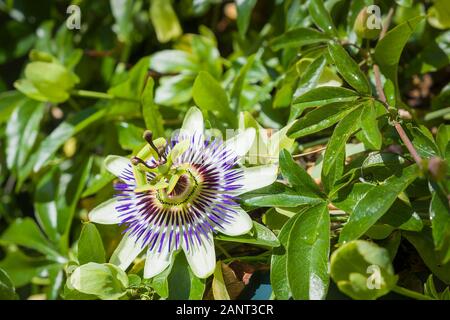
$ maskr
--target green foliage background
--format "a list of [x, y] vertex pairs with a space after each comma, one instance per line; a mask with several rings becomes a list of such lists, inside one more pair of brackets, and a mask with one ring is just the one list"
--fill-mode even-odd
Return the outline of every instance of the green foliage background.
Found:
[[[404, 0], [376, 1], [387, 29], [375, 36], [356, 21], [359, 12], [374, 2], [366, 0], [246, 0], [226, 1], [210, 0], [36, 1], [0, 0], [0, 299], [290, 299], [370, 299], [383, 298], [450, 299], [450, 211], [449, 207], [450, 111], [449, 61], [450, 53], [450, 2], [445, 0], [425, 1]], [[214, 275], [206, 280], [196, 279], [182, 254], [178, 254], [172, 267], [151, 280], [142, 279], [143, 259], [138, 259], [126, 273], [107, 262], [122, 235], [118, 226], [98, 226], [88, 222], [87, 212], [113, 195], [112, 176], [103, 167], [103, 159], [110, 154], [130, 156], [143, 146], [142, 133], [148, 128], [158, 137], [167, 137], [180, 126], [187, 108], [196, 104], [204, 114], [207, 127], [223, 130], [251, 126], [264, 136], [263, 128], [278, 130], [286, 143], [279, 154], [267, 153], [257, 158], [260, 163], [279, 159], [280, 173], [277, 183], [242, 196], [240, 201], [256, 222], [250, 235], [233, 238], [216, 236], [218, 262]], [[66, 25], [68, 5], [77, 4], [81, 10], [81, 29], [70, 30]]]

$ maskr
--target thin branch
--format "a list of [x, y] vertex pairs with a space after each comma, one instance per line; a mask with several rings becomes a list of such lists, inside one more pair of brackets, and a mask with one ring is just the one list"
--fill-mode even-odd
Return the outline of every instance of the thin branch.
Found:
[[[422, 170], [422, 160], [400, 123], [394, 120], [394, 126], [401, 139], [416, 163]], [[386, 98], [381, 80], [381, 75], [379, 67], [376, 63], [373, 66], [374, 75], [375, 79], [375, 83], [377, 94], [380, 100], [388, 110], [389, 106]], [[394, 8], [391, 8], [388, 13], [387, 17], [380, 34], [379, 41], [386, 35], [388, 29], [394, 12]]]
[[404, 130], [400, 123], [396, 122], [394, 122], [394, 126], [403, 142], [413, 158], [416, 163], [418, 164], [419, 168], [422, 168], [422, 159], [414, 147], [411, 141]]
[[384, 37], [388, 30], [394, 13], [394, 8], [390, 8], [387, 16], [382, 28], [379, 39], [381, 40]]
[[374, 64], [373, 67], [375, 82], [377, 94], [379, 98], [383, 103], [385, 106], [385, 108], [387, 104], [387, 100], [383, 90], [383, 86], [381, 82], [381, 78], [379, 66], [376, 64]]
[[298, 158], [312, 154], [319, 152], [320, 152], [326, 149], [326, 147], [324, 147], [314, 150], [312, 150], [312, 151], [299, 154], [293, 156], [294, 159]]

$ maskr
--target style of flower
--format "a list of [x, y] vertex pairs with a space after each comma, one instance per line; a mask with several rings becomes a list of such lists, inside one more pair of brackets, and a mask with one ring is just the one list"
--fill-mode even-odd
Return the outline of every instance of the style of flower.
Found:
[[162, 138], [152, 140], [152, 133], [147, 131], [144, 136], [148, 143], [136, 156], [129, 159], [117, 156], [109, 156], [105, 161], [105, 167], [122, 181], [114, 186], [118, 193], [114, 198], [94, 208], [89, 214], [90, 221], [102, 224], [118, 224], [126, 226], [123, 238], [109, 261], [125, 270], [145, 248], [146, 256], [144, 271], [144, 278], [152, 278], [170, 266], [174, 252], [182, 248], [193, 273], [200, 278], [205, 278], [213, 273], [216, 261], [213, 235], [218, 232], [231, 236], [238, 236], [249, 232], [253, 225], [251, 218], [238, 204], [237, 198], [240, 194], [272, 184], [277, 178], [277, 165], [273, 164], [247, 168], [240, 165], [240, 161], [248, 151], [255, 138], [255, 129], [249, 128], [226, 141], [205, 137], [202, 112], [194, 106], [187, 113], [180, 131], [168, 143]]

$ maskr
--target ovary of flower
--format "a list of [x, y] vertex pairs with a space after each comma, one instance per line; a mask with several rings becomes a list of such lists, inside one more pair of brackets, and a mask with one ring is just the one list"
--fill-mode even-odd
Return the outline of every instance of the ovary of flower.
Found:
[[205, 278], [213, 273], [216, 261], [213, 234], [218, 232], [231, 236], [237, 236], [249, 232], [253, 226], [251, 218], [238, 204], [237, 198], [240, 194], [272, 184], [277, 178], [277, 165], [271, 164], [247, 168], [238, 165], [240, 159], [246, 155], [255, 138], [255, 130], [251, 128], [245, 130], [226, 141], [205, 137], [202, 113], [198, 108], [193, 107], [187, 113], [181, 129], [166, 143], [160, 139], [153, 141], [151, 136], [145, 137], [149, 144], [131, 160], [123, 157], [109, 156], [105, 161], [106, 168], [121, 180], [115, 187], [117, 194], [114, 198], [94, 208], [89, 214], [89, 219], [93, 222], [105, 224], [120, 224], [126, 227], [125, 234], [112, 256], [110, 262], [125, 270], [142, 251], [147, 250], [143, 278], [151, 278], [165, 270], [172, 262], [173, 253], [178, 250], [183, 250], [191, 269], [197, 277]]

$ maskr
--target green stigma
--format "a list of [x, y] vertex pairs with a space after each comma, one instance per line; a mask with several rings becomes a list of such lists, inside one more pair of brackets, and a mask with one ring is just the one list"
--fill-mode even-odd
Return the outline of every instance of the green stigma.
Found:
[[[143, 138], [147, 143], [137, 154], [130, 159], [133, 165], [133, 174], [135, 178], [136, 184], [135, 192], [139, 192], [156, 191], [158, 198], [162, 204], [177, 204], [185, 201], [196, 192], [198, 185], [198, 181], [197, 174], [192, 172], [192, 168], [188, 165], [181, 165], [173, 166], [175, 160], [188, 150], [190, 144], [188, 140], [183, 140], [176, 144], [166, 156], [164, 152], [168, 142], [163, 138], [153, 139], [153, 133], [148, 130], [144, 132]], [[154, 159], [155, 164], [149, 165], [146, 161]], [[149, 179], [147, 173], [153, 173], [153, 177]]]

